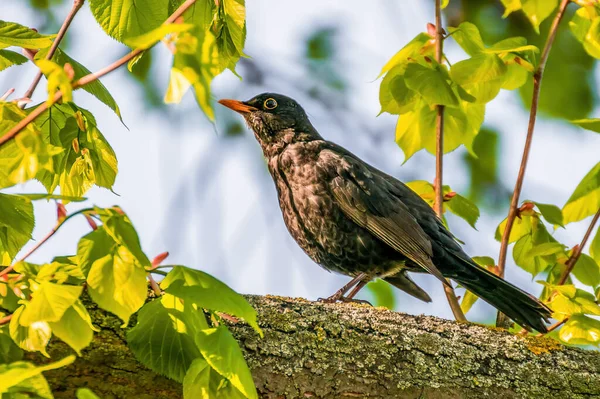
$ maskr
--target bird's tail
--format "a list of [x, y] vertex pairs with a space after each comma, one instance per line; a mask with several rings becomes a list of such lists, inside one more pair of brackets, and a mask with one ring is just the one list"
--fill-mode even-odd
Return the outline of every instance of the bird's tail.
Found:
[[466, 255], [451, 253], [449, 257], [454, 266], [452, 272], [446, 276], [458, 282], [464, 287], [499, 310], [520, 325], [529, 330], [534, 329], [543, 333], [548, 332], [544, 321], [548, 322], [552, 311], [544, 304], [536, 298], [494, 274], [480, 267]]

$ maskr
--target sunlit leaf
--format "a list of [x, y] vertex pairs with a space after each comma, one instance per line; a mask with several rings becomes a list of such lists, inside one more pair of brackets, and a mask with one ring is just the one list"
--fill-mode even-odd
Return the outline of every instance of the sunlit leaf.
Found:
[[551, 15], [558, 5], [559, 0], [521, 0], [522, 4], [522, 9], [532, 24], [536, 32], [539, 34], [539, 27], [542, 22]]
[[425, 47], [426, 43], [430, 41], [432, 37], [425, 33], [420, 33], [414, 38], [388, 61], [381, 70], [379, 77], [399, 65], [407, 65], [409, 58], [421, 55], [432, 55], [434, 50], [433, 46]]
[[208, 327], [202, 311], [191, 304], [185, 303], [178, 298], [169, 294], [165, 294], [160, 298], [154, 300], [144, 305], [138, 314], [137, 323], [127, 334], [128, 345], [136, 357], [140, 362], [154, 371], [180, 382], [182, 381], [193, 360], [201, 355], [193, 339], [197, 332]]
[[495, 98], [504, 82], [504, 77], [508, 68], [496, 54], [478, 54], [469, 59], [457, 63], [453, 65], [450, 71], [453, 80], [464, 88], [467, 92], [475, 97], [477, 102], [486, 103]]
[[137, 4], [135, 0], [115, 0], [111, 1], [99, 0], [90, 0], [89, 3], [93, 16], [107, 34], [116, 39], [122, 42], [127, 38], [141, 35], [155, 29], [167, 19], [168, 13], [169, 0], [155, 0], [147, 2], [143, 4]]
[[480, 53], [485, 47], [478, 28], [477, 26], [469, 22], [462, 22], [457, 28], [449, 27], [448, 29], [451, 36], [469, 56], [474, 56]]
[[591, 243], [589, 248], [589, 252], [593, 259], [599, 264], [600, 264], [600, 227], [599, 227]]
[[183, 381], [183, 399], [244, 399], [247, 397], [234, 387], [232, 383], [216, 371], [208, 364], [204, 358], [200, 357], [193, 361], [188, 370]]
[[4, 194], [0, 193], [0, 260], [3, 265], [10, 265], [19, 251], [31, 238], [34, 226], [34, 221], [33, 206], [29, 200], [20, 196]]
[[584, 315], [573, 315], [559, 331], [559, 338], [565, 343], [577, 345], [598, 345], [600, 342], [600, 321]]
[[495, 54], [506, 53], [519, 53], [530, 52], [537, 53], [540, 51], [536, 46], [527, 44], [527, 40], [523, 37], [512, 37], [500, 41], [496, 43], [483, 51], [489, 53]]
[[55, 62], [45, 59], [35, 60], [35, 63], [43, 74], [46, 76], [48, 82], [47, 84], [48, 98], [46, 102], [50, 107], [55, 102], [54, 97], [57, 91], [61, 91], [62, 95], [62, 99], [64, 102], [68, 102], [72, 101], [72, 88], [70, 79], [63, 68]]
[[256, 320], [256, 312], [249, 304], [244, 297], [234, 291], [225, 284], [206, 273], [183, 266], [175, 266], [169, 273], [161, 283], [161, 288], [166, 292], [184, 300], [189, 301], [202, 308], [221, 312], [244, 319], [250, 325], [258, 332], [262, 335], [262, 332], [259, 327]]
[[164, 24], [150, 31], [138, 36], [125, 38], [123, 42], [131, 48], [144, 50], [149, 48], [166, 36], [175, 33], [186, 31], [192, 28], [193, 24], [175, 24]]
[[585, 119], [573, 120], [570, 122], [581, 127], [587, 130], [593, 131], [599, 133], [600, 133], [600, 118], [597, 118], [593, 119]]
[[37, 322], [58, 322], [63, 316], [66, 310], [75, 304], [81, 294], [84, 287], [55, 284], [44, 280], [33, 292], [31, 301], [27, 303], [21, 315], [20, 321], [20, 325], [25, 326], [29, 326]]
[[543, 218], [548, 222], [554, 225], [564, 227], [562, 210], [558, 207], [554, 205], [550, 204], [546, 204], [535, 202], [534, 203], [540, 212]]
[[81, 350], [88, 346], [92, 340], [94, 330], [98, 331], [92, 324], [90, 316], [84, 305], [78, 299], [72, 306], [68, 308], [62, 316], [59, 321], [49, 323], [53, 333], [56, 336], [66, 343], [81, 356]]
[[501, 1], [505, 8], [505, 12], [504, 13], [503, 18], [505, 18], [513, 12], [520, 10], [522, 6], [521, 4], [521, 0], [501, 0]]
[[0, 50], [0, 71], [15, 65], [20, 65], [28, 61], [28, 59], [22, 55], [13, 51], [7, 50]]
[[448, 208], [449, 211], [467, 221], [471, 227], [476, 228], [475, 225], [480, 216], [480, 212], [476, 205], [472, 202], [466, 198], [459, 194], [455, 194], [454, 196], [447, 201], [444, 202], [444, 206]]
[[11, 363], [23, 359], [23, 350], [16, 345], [12, 339], [9, 332], [9, 325], [4, 326], [0, 327], [0, 364], [7, 363]]
[[254, 399], [258, 397], [254, 383], [250, 372], [237, 342], [228, 329], [223, 325], [216, 328], [211, 328], [202, 330], [197, 333], [195, 341], [203, 357], [211, 368], [227, 379], [228, 381], [248, 399]]
[[100, 397], [96, 395], [93, 391], [87, 388], [78, 388], [76, 392], [76, 398], [79, 399], [101, 399]]
[[56, 35], [43, 35], [29, 28], [13, 22], [0, 21], [0, 48], [11, 46], [15, 46], [30, 49], [38, 49], [50, 47]]
[[379, 97], [381, 106], [381, 112], [387, 112], [393, 114], [400, 114], [412, 111], [413, 110], [418, 99], [417, 93], [406, 86], [404, 75], [405, 65], [401, 65], [395, 67], [386, 74], [382, 80], [380, 87]]
[[572, 271], [573, 274], [582, 284], [593, 287], [600, 285], [600, 267], [598, 263], [590, 256], [586, 254], [582, 253], [576, 263]]
[[583, 44], [585, 50], [588, 54], [597, 59], [600, 59], [600, 16], [596, 16], [593, 20], [589, 29], [585, 37]]
[[600, 161], [592, 169], [582, 180], [578, 185], [573, 193], [568, 200], [562, 210], [565, 224], [578, 221], [596, 213], [600, 207]]
[[[114, 111], [118, 117], [122, 120], [120, 110], [115, 100], [106, 87], [99, 81], [101, 80], [97, 79], [81, 87], [81, 89], [89, 93]], [[51, 60], [55, 62], [59, 65], [63, 66], [68, 63], [73, 69], [74, 75], [73, 80], [77, 80], [91, 73], [91, 71], [81, 64], [69, 56], [58, 47]], [[43, 59], [47, 56], [48, 49], [45, 49], [38, 52], [35, 57], [36, 60]]]
[[48, 343], [52, 333], [50, 328], [47, 322], [36, 322], [28, 326], [23, 326], [20, 321], [21, 316], [26, 306], [20, 306], [14, 313], [9, 325], [10, 335], [14, 342], [22, 349], [29, 351], [39, 351], [47, 357], [49, 357], [46, 351], [46, 346]]
[[52, 397], [52, 395], [45, 380], [40, 389], [30, 380], [38, 376], [43, 372], [67, 366], [75, 361], [75, 356], [71, 355], [66, 357], [59, 361], [40, 366], [35, 366], [28, 362], [21, 361], [8, 364], [0, 364], [0, 393], [3, 397], [12, 398], [30, 397], [31, 396], [23, 393], [28, 391], [32, 396], [45, 398]]

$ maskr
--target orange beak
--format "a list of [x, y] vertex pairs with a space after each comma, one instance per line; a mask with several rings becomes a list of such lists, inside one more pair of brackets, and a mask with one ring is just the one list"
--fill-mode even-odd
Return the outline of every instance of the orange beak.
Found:
[[241, 114], [253, 112], [258, 110], [257, 108], [247, 105], [240, 101], [231, 99], [222, 99], [217, 102]]

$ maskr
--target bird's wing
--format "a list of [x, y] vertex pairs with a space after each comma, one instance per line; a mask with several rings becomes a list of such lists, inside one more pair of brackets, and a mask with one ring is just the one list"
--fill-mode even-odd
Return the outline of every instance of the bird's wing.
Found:
[[337, 158], [335, 174], [330, 181], [330, 188], [333, 195], [343, 212], [356, 223], [370, 232], [382, 241], [417, 264], [448, 285], [447, 281], [431, 260], [433, 254], [430, 239], [420, 226], [408, 208], [397, 195], [393, 193], [394, 189], [390, 183], [377, 174], [372, 174], [367, 165], [354, 157], [329, 150], [323, 150], [321, 156]]

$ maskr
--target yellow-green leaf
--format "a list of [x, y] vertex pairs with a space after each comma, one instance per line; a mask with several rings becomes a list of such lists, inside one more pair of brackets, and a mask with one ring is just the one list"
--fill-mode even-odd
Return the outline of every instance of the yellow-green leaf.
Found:
[[0, 71], [15, 65], [20, 65], [28, 61], [28, 59], [22, 55], [13, 51], [7, 50], [0, 50]]
[[15, 46], [30, 49], [38, 49], [50, 47], [56, 35], [44, 35], [37, 32], [32, 29], [16, 23], [3, 21], [0, 20], [0, 48], [4, 47]]
[[471, 56], [475, 56], [483, 51], [485, 47], [478, 28], [477, 26], [469, 22], [463, 22], [457, 28], [451, 27], [448, 28], [452, 38], [456, 41], [467, 54]]
[[83, 286], [74, 286], [55, 284], [44, 280], [32, 293], [32, 298], [30, 302], [26, 304], [25, 308], [21, 315], [20, 324], [23, 326], [29, 326], [38, 322], [56, 322], [60, 320], [64, 314], [66, 310], [75, 304], [81, 294]]
[[572, 123], [585, 129], [588, 130], [595, 132], [600, 133], [600, 118], [597, 118], [593, 119], [585, 119], [571, 120], [571, 124]]
[[191, 24], [184, 24], [173, 23], [169, 24], [164, 24], [142, 35], [126, 38], [122, 41], [131, 48], [143, 50], [148, 49], [168, 35], [175, 33], [183, 32], [189, 30], [195, 26]]
[[52, 333], [50, 328], [47, 322], [36, 322], [28, 326], [22, 326], [20, 319], [25, 307], [26, 306], [20, 306], [14, 313], [9, 325], [10, 335], [14, 342], [22, 349], [29, 351], [40, 351], [44, 356], [49, 357], [48, 353], [46, 351], [46, 346], [48, 343]]
[[581, 220], [596, 213], [600, 207], [600, 162], [598, 162], [586, 176], [582, 180], [578, 185], [573, 193], [567, 201], [562, 211], [565, 224]]
[[47, 85], [48, 96], [47, 103], [50, 107], [54, 102], [54, 97], [57, 91], [60, 90], [62, 94], [62, 99], [64, 102], [68, 102], [72, 101], [72, 88], [70, 79], [63, 68], [55, 62], [48, 60], [42, 59], [34, 62], [46, 77], [48, 82]]
[[600, 321], [583, 315], [573, 315], [559, 331], [559, 338], [566, 343], [576, 345], [598, 345], [600, 342]]

